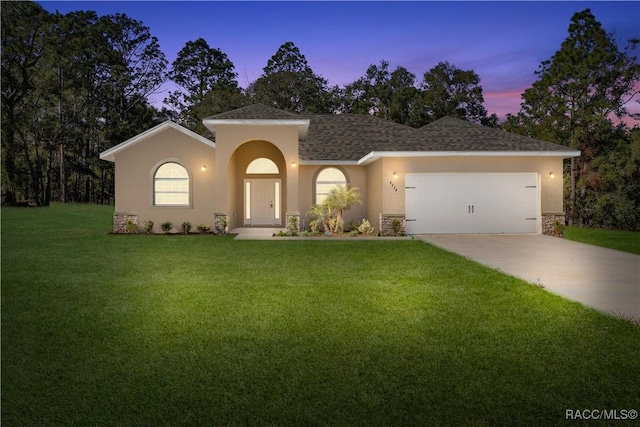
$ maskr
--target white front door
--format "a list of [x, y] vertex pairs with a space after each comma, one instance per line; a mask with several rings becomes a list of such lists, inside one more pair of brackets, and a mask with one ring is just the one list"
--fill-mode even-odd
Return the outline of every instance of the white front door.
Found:
[[281, 224], [280, 206], [281, 190], [280, 180], [276, 179], [257, 179], [253, 180], [245, 180], [245, 225], [259, 225], [272, 226]]

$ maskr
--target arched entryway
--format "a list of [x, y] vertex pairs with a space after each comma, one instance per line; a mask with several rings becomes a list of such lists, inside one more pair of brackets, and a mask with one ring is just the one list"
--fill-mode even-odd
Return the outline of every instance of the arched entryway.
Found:
[[284, 157], [280, 150], [272, 144], [266, 141], [251, 141], [239, 146], [231, 159], [233, 166], [230, 170], [235, 170], [235, 212], [239, 212], [237, 226], [268, 227], [280, 227], [284, 222], [286, 191], [286, 165]]

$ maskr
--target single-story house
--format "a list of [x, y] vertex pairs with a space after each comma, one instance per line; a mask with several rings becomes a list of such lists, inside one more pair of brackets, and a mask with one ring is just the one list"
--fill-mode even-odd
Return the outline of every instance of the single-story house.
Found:
[[579, 156], [581, 152], [563, 146], [447, 117], [417, 129], [367, 115], [343, 114], [294, 114], [260, 104], [256, 104], [215, 115], [202, 120], [213, 136], [211, 141], [169, 120], [101, 153], [99, 158], [115, 163], [115, 199], [114, 232], [123, 232], [126, 219], [134, 220], [140, 229], [146, 220], [156, 223], [172, 222], [177, 230], [184, 221], [219, 228], [219, 218], [227, 215], [230, 229], [241, 227], [285, 227], [289, 217], [296, 216], [304, 226], [305, 213], [315, 204], [320, 203], [332, 187], [343, 184], [358, 188], [363, 203], [352, 207], [346, 214], [345, 222], [365, 218], [385, 234], [394, 218], [400, 219], [407, 234], [454, 233], [548, 233], [556, 219], [564, 222], [563, 195], [563, 159]]

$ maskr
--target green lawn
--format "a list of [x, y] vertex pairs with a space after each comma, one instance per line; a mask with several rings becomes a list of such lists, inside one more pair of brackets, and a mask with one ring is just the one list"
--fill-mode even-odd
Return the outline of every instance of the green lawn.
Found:
[[571, 240], [594, 245], [632, 253], [640, 254], [640, 232], [623, 231], [588, 228], [574, 227], [566, 227], [564, 233], [565, 238]]
[[544, 290], [417, 241], [241, 241], [213, 236], [109, 235], [112, 207], [54, 205], [49, 208], [2, 208], [2, 426], [113, 426], [312, 425], [563, 425], [567, 409], [640, 409], [640, 328], [552, 295]]

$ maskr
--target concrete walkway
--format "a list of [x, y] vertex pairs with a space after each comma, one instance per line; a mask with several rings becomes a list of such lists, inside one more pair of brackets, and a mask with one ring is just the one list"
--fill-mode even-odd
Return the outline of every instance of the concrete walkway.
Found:
[[292, 237], [274, 237], [272, 234], [287, 230], [283, 228], [263, 228], [239, 227], [230, 231], [229, 234], [236, 235], [234, 239], [237, 240], [267, 240], [282, 241], [295, 240], [299, 241], [303, 240], [320, 241], [377, 241], [410, 240], [411, 236], [383, 237], [371, 236], [354, 238], [349, 236], [330, 237], [324, 236], [304, 237], [300, 236]]
[[609, 314], [640, 319], [640, 256], [615, 250], [584, 244], [544, 235], [422, 235], [416, 237], [439, 247], [532, 283], [540, 283], [549, 291], [592, 307]]
[[258, 228], [244, 227], [240, 227], [230, 231], [230, 234], [236, 234], [235, 240], [269, 240], [273, 239], [273, 234], [281, 230], [284, 230], [284, 228]]

